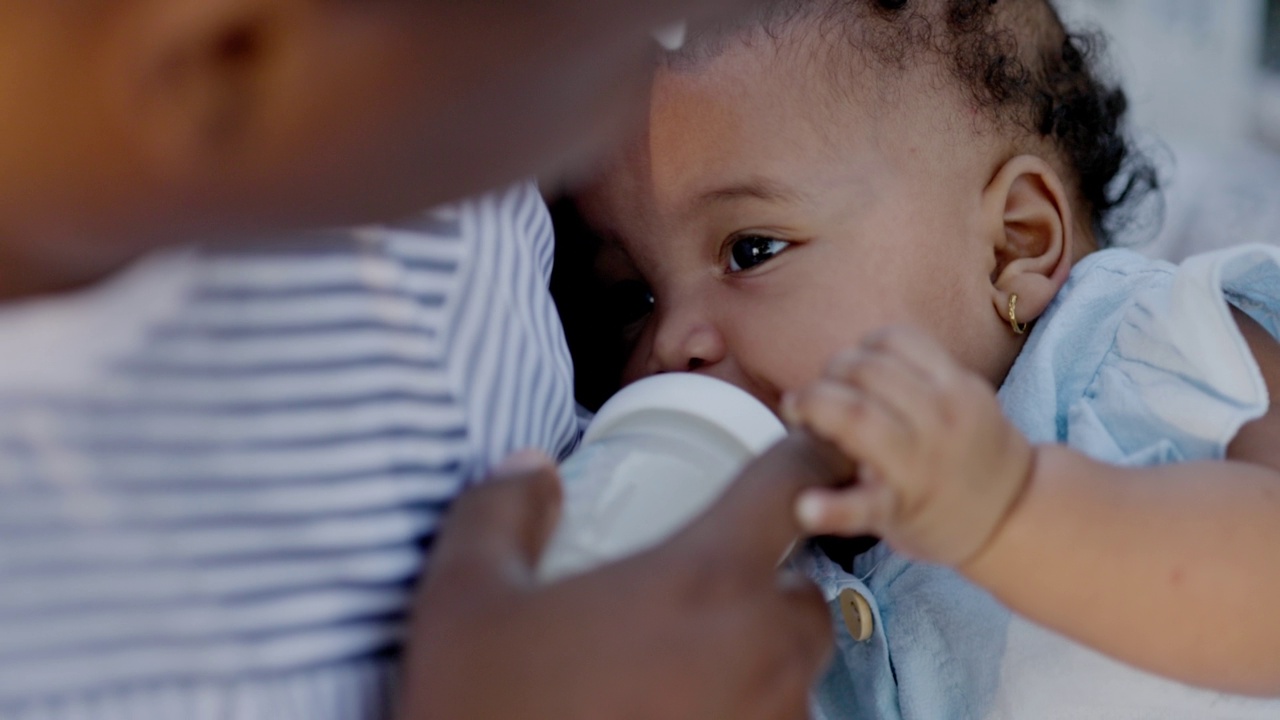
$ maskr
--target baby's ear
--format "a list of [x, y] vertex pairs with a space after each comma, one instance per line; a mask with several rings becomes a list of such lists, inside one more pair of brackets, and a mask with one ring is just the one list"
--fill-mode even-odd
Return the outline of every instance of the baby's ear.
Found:
[[1029, 322], [1040, 316], [1066, 281], [1071, 268], [1074, 219], [1069, 197], [1059, 176], [1047, 162], [1036, 156], [1022, 155], [1005, 162], [984, 190], [983, 206], [993, 253], [992, 300], [997, 313], [1003, 318], [1008, 311], [1010, 296], [1017, 294], [1018, 321]]

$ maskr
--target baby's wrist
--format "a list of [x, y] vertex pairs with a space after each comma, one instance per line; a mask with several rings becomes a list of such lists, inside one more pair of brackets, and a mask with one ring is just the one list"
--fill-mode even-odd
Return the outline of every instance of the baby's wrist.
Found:
[[1009, 477], [1016, 478], [1007, 491], [1007, 500], [1001, 512], [996, 518], [986, 538], [968, 558], [960, 562], [955, 568], [970, 578], [981, 575], [993, 555], [998, 555], [998, 549], [1010, 525], [1014, 524], [1033, 483], [1039, 464], [1042, 446], [1023, 441], [1025, 444]]

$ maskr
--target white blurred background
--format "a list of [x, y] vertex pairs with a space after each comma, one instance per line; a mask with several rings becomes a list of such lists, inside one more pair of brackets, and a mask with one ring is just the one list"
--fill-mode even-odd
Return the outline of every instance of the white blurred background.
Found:
[[1107, 55], [1111, 69], [1129, 94], [1135, 127], [1161, 140], [1168, 147], [1154, 153], [1161, 169], [1165, 207], [1164, 220], [1155, 230], [1140, 228], [1120, 240], [1154, 256], [1177, 260], [1191, 253], [1246, 242], [1280, 243], [1280, 0], [1056, 0], [1067, 23], [1101, 29], [1110, 39]]
[[1112, 39], [1109, 55], [1131, 98], [1137, 124], [1175, 142], [1190, 141], [1207, 148], [1229, 148], [1262, 140], [1280, 145], [1280, 114], [1275, 106], [1277, 95], [1275, 75], [1266, 71], [1269, 47], [1267, 42], [1269, 5], [1280, 6], [1276, 0], [1058, 0], [1059, 7], [1069, 23], [1081, 21], [1101, 27]]

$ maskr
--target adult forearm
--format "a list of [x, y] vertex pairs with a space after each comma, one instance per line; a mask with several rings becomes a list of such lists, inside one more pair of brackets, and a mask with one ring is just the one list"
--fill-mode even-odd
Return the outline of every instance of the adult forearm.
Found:
[[1027, 490], [991, 544], [961, 571], [994, 594], [1016, 612], [1125, 662], [1191, 683], [1235, 692], [1269, 695], [1280, 694], [1280, 621], [1272, 606], [1280, 588], [1280, 475], [1257, 466], [1226, 462], [1184, 464], [1131, 470], [1104, 465], [1058, 445], [1037, 449], [1037, 466]]

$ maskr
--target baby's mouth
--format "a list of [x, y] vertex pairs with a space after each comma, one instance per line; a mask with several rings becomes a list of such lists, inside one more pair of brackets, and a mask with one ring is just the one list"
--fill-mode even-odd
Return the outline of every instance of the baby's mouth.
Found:
[[749, 379], [735, 378], [720, 378], [734, 385], [748, 393], [764, 405], [776, 416], [785, 423], [781, 410], [784, 391], [770, 384]]

